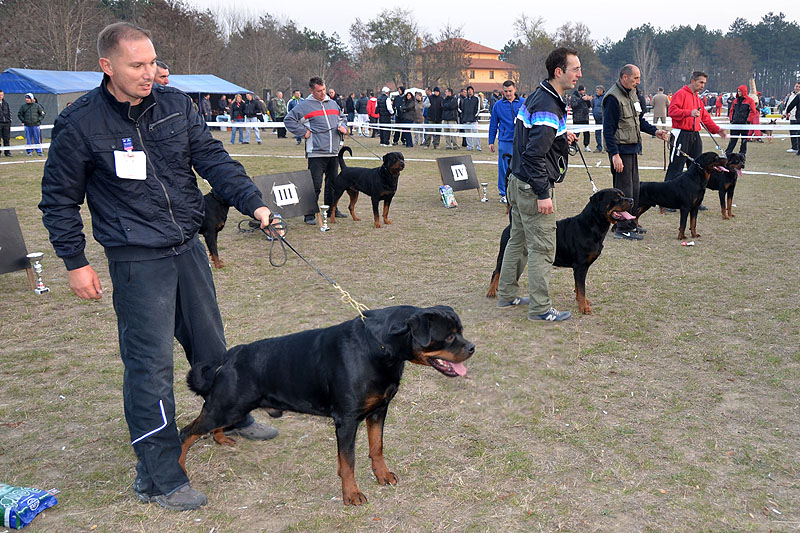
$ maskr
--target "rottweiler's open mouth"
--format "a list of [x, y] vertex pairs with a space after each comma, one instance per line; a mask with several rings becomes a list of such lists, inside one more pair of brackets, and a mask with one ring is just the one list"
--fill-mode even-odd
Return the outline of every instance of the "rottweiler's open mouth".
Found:
[[463, 363], [457, 363], [434, 357], [428, 357], [427, 359], [431, 366], [443, 374], [449, 377], [462, 376], [466, 375], [467, 370]]
[[631, 214], [626, 211], [615, 211], [611, 213], [612, 218], [616, 220], [632, 220], [635, 218]]
[[722, 166], [717, 166], [719, 165], [711, 167], [717, 172], [724, 172], [726, 173], [730, 171], [726, 168]]

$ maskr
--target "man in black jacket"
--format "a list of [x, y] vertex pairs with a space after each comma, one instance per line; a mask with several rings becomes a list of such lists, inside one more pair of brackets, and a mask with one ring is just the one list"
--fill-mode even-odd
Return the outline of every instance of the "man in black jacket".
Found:
[[[180, 342], [191, 365], [221, 365], [227, 347], [206, 250], [197, 235], [203, 219], [204, 201], [193, 170], [212, 184], [215, 191], [244, 214], [254, 216], [264, 229], [269, 223], [270, 211], [240, 164], [231, 159], [192, 106], [189, 96], [175, 89], [154, 84], [156, 54], [147, 32], [129, 23], [121, 22], [107, 26], [98, 36], [98, 50], [104, 78], [100, 85], [66, 108], [56, 120], [42, 182], [42, 199], [39, 205], [57, 255], [65, 262], [71, 288], [81, 299], [101, 299], [103, 291], [100, 280], [84, 253], [86, 244], [80, 210], [85, 199], [89, 206], [95, 239], [104, 247], [113, 286], [113, 301], [118, 323], [120, 354], [125, 367], [123, 382], [124, 409], [132, 445], [138, 459], [133, 489], [139, 501], [154, 502], [170, 510], [192, 510], [208, 503], [205, 495], [190, 486], [188, 478], [178, 462], [181, 446], [175, 419], [173, 387], [173, 336]], [[249, 414], [231, 431], [246, 438], [263, 440], [277, 436], [277, 429], [254, 422]]]
[[[432, 94], [428, 96], [430, 106], [429, 104], [427, 119], [429, 124], [441, 124], [442, 120], [442, 99], [439, 86], [438, 86], [433, 89]], [[433, 148], [437, 150], [440, 140], [440, 135], [433, 134], [438, 131], [438, 128], [432, 128], [426, 131], [426, 137], [423, 146], [427, 149], [431, 144], [431, 139], [433, 142]]]
[[442, 124], [451, 125], [451, 128], [445, 127], [443, 131], [447, 134], [445, 138], [445, 150], [459, 150], [460, 137], [458, 134], [458, 101], [454, 94], [453, 89], [447, 88], [445, 92], [445, 97], [442, 103]]
[[462, 115], [462, 123], [470, 128], [465, 128], [465, 133], [468, 151], [476, 150], [481, 152], [480, 138], [477, 136], [478, 132], [478, 114], [480, 110], [479, 99], [474, 93], [474, 87], [468, 86], [466, 90], [467, 94], [466, 98], [462, 99], [461, 103]]
[[390, 129], [391, 118], [394, 113], [394, 110], [391, 99], [389, 95], [389, 87], [383, 86], [382, 93], [377, 100], [376, 109], [379, 114], [378, 123], [379, 121], [380, 146], [390, 146]]
[[[398, 86], [398, 94], [394, 96], [392, 103], [395, 114], [395, 124], [401, 124], [405, 122], [402, 112], [403, 101], [405, 90], [405, 86]], [[402, 133], [401, 129], [396, 129], [393, 138], [392, 145], [398, 145]]]
[[[4, 93], [2, 89], [0, 89], [0, 137], [4, 146], [10, 146], [10, 138], [11, 114], [10, 105], [4, 100]], [[11, 157], [11, 153], [9, 150], [5, 150], [5, 156]]]
[[[572, 109], [573, 125], [589, 125], [589, 118], [592, 108], [592, 97], [586, 93], [584, 85], [579, 85], [576, 92], [572, 96], [570, 100], [570, 105]], [[589, 131], [583, 131], [583, 138], [584, 151], [591, 152], [590, 143], [591, 135]]]
[[[564, 94], [573, 88], [581, 75], [581, 65], [575, 49], [560, 47], [550, 53], [545, 61], [549, 79], [543, 81], [520, 109], [516, 118], [511, 167], [512, 173], [507, 184], [507, 199], [511, 206], [512, 226], [502, 265], [497, 296], [497, 307], [506, 309], [528, 304], [528, 320], [562, 321], [570, 318], [571, 313], [554, 309], [549, 294], [549, 282], [556, 249], [556, 218], [553, 197], [555, 183], [563, 181], [567, 170], [570, 145], [577, 137], [566, 129], [566, 106], [563, 100]], [[527, 260], [530, 298], [516, 296], [519, 289], [518, 280], [524, 270], [526, 253]]]

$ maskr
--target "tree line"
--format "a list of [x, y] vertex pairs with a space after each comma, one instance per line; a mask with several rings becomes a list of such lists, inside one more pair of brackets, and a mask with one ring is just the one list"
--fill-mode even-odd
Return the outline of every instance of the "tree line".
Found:
[[[223, 6], [214, 10], [200, 9], [180, 0], [0, 0], [0, 66], [60, 70], [98, 70], [95, 38], [104, 25], [119, 20], [130, 21], [151, 31], [157, 52], [174, 73], [212, 73], [258, 92], [267, 87], [275, 91], [303, 90], [310, 76], [321, 76], [340, 93], [412, 83], [458, 87], [466, 84], [465, 74], [469, 65], [462, 28], [445, 24], [434, 34], [421, 30], [410, 11], [399, 7], [384, 10], [370, 20], [352, 19], [347, 44], [339, 34], [298, 27], [294, 21]], [[800, 27], [796, 21], [787, 21], [783, 13], [769, 13], [755, 24], [738, 17], [727, 32], [707, 29], [704, 25], [673, 27], [664, 31], [649, 24], [630, 29], [619, 42], [593, 40], [587, 25], [579, 22], [566, 23], [550, 34], [545, 28], [545, 19], [520, 16], [513, 22], [514, 36], [503, 48], [501, 58], [519, 66], [519, 90], [529, 92], [545, 77], [544, 58], [556, 46], [570, 46], [579, 50], [584, 76], [581, 82], [591, 90], [595, 84], [611, 84], [622, 64], [635, 63], [641, 68], [644, 91], [653, 93], [659, 85], [672, 92], [684, 84], [693, 70], [705, 70], [710, 76], [708, 88], [727, 92], [753, 78], [764, 95], [783, 96], [800, 72]]]

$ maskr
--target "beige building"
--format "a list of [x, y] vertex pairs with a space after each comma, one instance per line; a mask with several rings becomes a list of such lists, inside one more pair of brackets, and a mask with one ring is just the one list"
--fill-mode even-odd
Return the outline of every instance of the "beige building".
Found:
[[[502, 90], [502, 83], [509, 79], [517, 81], [519, 77], [519, 69], [516, 65], [500, 60], [501, 51], [464, 39], [458, 39], [457, 48], [464, 50], [469, 59], [468, 67], [464, 71], [465, 86], [470, 85], [478, 92], [489, 93], [495, 89]], [[422, 49], [420, 54], [436, 53], [443, 47], [441, 42]], [[423, 78], [421, 69], [418, 73], [419, 80]], [[457, 90], [461, 88], [453, 87]]]

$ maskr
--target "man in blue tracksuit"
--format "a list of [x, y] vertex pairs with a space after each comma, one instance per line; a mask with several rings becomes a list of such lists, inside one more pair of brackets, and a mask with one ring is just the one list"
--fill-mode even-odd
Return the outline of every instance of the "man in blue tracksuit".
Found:
[[506, 80], [503, 85], [503, 99], [499, 100], [493, 105], [490, 118], [489, 137], [489, 145], [490, 151], [495, 152], [495, 141], [497, 137], [498, 151], [498, 189], [501, 203], [507, 204], [505, 176], [507, 171], [508, 163], [505, 154], [512, 155], [514, 134], [514, 121], [519, 111], [520, 106], [524, 104], [524, 99], [520, 99], [516, 94], [516, 86], [512, 80]]

